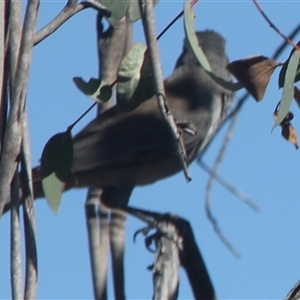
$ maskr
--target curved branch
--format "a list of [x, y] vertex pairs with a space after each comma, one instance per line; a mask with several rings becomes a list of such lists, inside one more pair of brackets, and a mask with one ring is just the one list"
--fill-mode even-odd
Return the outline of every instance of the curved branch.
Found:
[[232, 117], [230, 125], [227, 131], [227, 133], [224, 139], [223, 144], [216, 159], [206, 187], [205, 206], [206, 215], [213, 226], [213, 228], [223, 243], [230, 251], [234, 255], [239, 258], [240, 256], [239, 254], [234, 247], [222, 232], [215, 217], [214, 216], [211, 209], [211, 194], [213, 183], [215, 179], [217, 172], [217, 170], [224, 156], [227, 147], [231, 138], [233, 130], [237, 120], [238, 114], [236, 114]]
[[257, 8], [267, 22], [270, 26], [272, 28], [285, 40], [285, 42], [289, 44], [294, 48], [299, 51], [300, 51], [300, 47], [296, 44], [289, 38], [284, 35], [275, 25], [265, 13], [262, 8], [257, 1], [258, 0], [253, 0], [254, 3]]
[[20, 122], [20, 119], [22, 115], [25, 102], [25, 96], [27, 92], [27, 88], [29, 69], [31, 61], [33, 38], [34, 38], [33, 34], [36, 24], [39, 1], [35, 1], [28, 1], [23, 28], [18, 60], [16, 70], [18, 70], [15, 75], [14, 83], [11, 89], [11, 103], [7, 123], [0, 164], [1, 170], [5, 170], [5, 172], [0, 178], [0, 215], [2, 215], [3, 209], [5, 204], [9, 198], [9, 187], [17, 167], [17, 158], [20, 152], [22, 134], [22, 130]]
[[97, 10], [102, 12], [104, 16], [110, 16], [111, 12], [106, 9], [106, 7], [101, 4], [100, 3], [93, 0], [89, 0], [81, 2], [77, 4], [77, 0], [68, 0], [67, 4], [65, 6], [62, 10], [56, 17], [40, 30], [35, 34], [34, 39], [34, 46], [38, 44], [53, 33], [63, 24], [69, 19], [77, 13], [87, 8], [93, 8]]

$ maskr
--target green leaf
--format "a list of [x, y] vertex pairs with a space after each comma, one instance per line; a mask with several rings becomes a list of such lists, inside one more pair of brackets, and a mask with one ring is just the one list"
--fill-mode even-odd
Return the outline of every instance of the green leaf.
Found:
[[86, 82], [80, 77], [74, 77], [73, 80], [78, 89], [86, 95], [98, 102], [107, 102], [112, 96], [112, 87], [103, 81], [101, 81], [98, 79], [92, 78], [87, 82]]
[[42, 180], [42, 185], [47, 202], [52, 211], [57, 215], [58, 211], [60, 205], [62, 194], [64, 189], [65, 183], [58, 179], [54, 172], [52, 174]]
[[300, 55], [299, 51], [294, 51], [291, 56], [288, 63], [287, 68], [285, 75], [283, 89], [282, 96], [280, 100], [280, 105], [277, 118], [276, 118], [272, 129], [279, 125], [284, 119], [288, 113], [290, 108], [291, 104], [294, 94], [294, 82], [297, 71]]
[[[281, 69], [279, 74], [278, 81], [279, 88], [281, 88], [283, 87], [286, 73], [288, 64], [291, 57], [295, 51], [295, 49], [293, 48], [288, 59], [285, 61]], [[300, 66], [298, 62], [298, 65], [295, 77], [294, 82], [298, 82], [300, 79]], [[296, 44], [299, 46], [300, 43]]]
[[73, 161], [73, 142], [71, 133], [68, 129], [66, 132], [56, 134], [49, 139], [44, 148], [42, 153], [41, 162], [41, 168], [42, 184], [46, 199], [51, 209], [56, 213], [57, 213], [63, 190], [64, 185], [68, 178], [69, 178]]
[[206, 57], [198, 42], [194, 27], [194, 16], [190, 4], [190, 0], [185, 0], [184, 5], [184, 27], [186, 36], [195, 56], [200, 64], [207, 73], [213, 79], [222, 87], [231, 91], [236, 91], [242, 89], [243, 85], [239, 83], [234, 83], [230, 81], [227, 81], [215, 75], [212, 71], [209, 62]]
[[114, 27], [116, 27], [119, 25], [120, 21], [125, 15], [128, 3], [128, 0], [97, 0], [101, 3], [109, 10], [111, 11], [111, 15], [108, 19], [107, 17], [108, 22]]
[[[131, 7], [129, 13], [129, 18], [131, 22], [135, 22], [141, 18], [140, 9], [140, 5], [139, 1], [134, 1], [131, 3]], [[154, 7], [158, 4], [159, 0], [153, 0], [153, 7]]]
[[118, 71], [117, 82], [117, 104], [120, 109], [124, 111], [130, 111], [137, 107], [143, 102], [150, 98], [154, 95], [154, 86], [152, 81], [151, 70], [148, 57], [146, 50], [147, 48], [144, 44], [140, 43], [132, 44], [132, 47], [127, 55], [123, 59], [121, 63]]

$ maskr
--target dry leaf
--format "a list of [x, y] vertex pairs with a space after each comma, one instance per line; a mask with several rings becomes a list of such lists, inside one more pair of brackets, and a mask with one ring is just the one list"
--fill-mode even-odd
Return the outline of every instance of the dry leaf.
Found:
[[[282, 129], [281, 133], [284, 138], [295, 146], [296, 150], [299, 148], [296, 131], [292, 125], [290, 121], [294, 118], [294, 116], [292, 112], [288, 112], [288, 113], [285, 118], [281, 123], [280, 125]], [[274, 118], [276, 119], [278, 114], [278, 110], [279, 108], [280, 102], [279, 102], [276, 107], [274, 113]]]
[[300, 93], [299, 89], [295, 86], [294, 87], [294, 98], [299, 107], [300, 107]]
[[281, 125], [282, 129], [281, 135], [288, 141], [292, 143], [293, 143], [297, 150], [299, 147], [297, 137], [297, 136], [296, 132], [294, 128], [291, 124], [292, 123], [288, 122]]
[[280, 64], [274, 60], [268, 58], [263, 56], [255, 56], [249, 58], [238, 60], [231, 63], [227, 66], [228, 70], [236, 77], [238, 81], [244, 85], [247, 90], [257, 101], [261, 101], [263, 98], [268, 84], [271, 76], [275, 68]]

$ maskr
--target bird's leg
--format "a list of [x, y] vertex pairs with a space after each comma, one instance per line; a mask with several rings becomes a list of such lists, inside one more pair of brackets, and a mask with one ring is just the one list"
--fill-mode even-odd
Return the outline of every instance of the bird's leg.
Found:
[[[108, 203], [117, 202], [121, 203], [124, 197], [119, 195], [116, 188], [109, 188], [99, 189], [91, 188], [89, 191], [89, 196], [86, 203], [86, 210], [93, 211], [92, 216], [87, 215], [87, 221], [92, 269], [94, 290], [95, 299], [107, 299], [107, 289], [106, 285], [108, 258], [107, 251], [110, 244], [111, 248], [112, 260], [115, 291], [116, 299], [121, 299], [125, 298], [124, 280], [124, 267], [123, 263], [124, 249], [124, 242], [126, 218], [123, 214], [115, 213], [105, 206], [103, 198], [107, 199]], [[98, 14], [96, 22], [99, 63], [99, 78], [109, 84], [113, 84], [116, 80], [118, 67], [124, 55], [128, 52], [132, 42], [132, 26], [126, 15], [120, 22], [119, 26], [115, 28], [111, 26], [103, 33], [102, 15]], [[99, 105], [98, 114], [100, 114], [108, 108], [113, 105], [113, 96], [110, 101]], [[129, 188], [128, 193], [125, 189], [125, 200], [127, 206], [131, 192], [133, 188]], [[115, 198], [112, 190], [116, 190]]]
[[[115, 299], [125, 299], [124, 267], [125, 234], [126, 218], [126, 214], [119, 210], [115, 210], [112, 208], [110, 216], [109, 232], [110, 240], [111, 253], [113, 274]], [[126, 207], [129, 201], [134, 186], [130, 185], [124, 185], [122, 186], [110, 187], [104, 188], [101, 196], [101, 200], [103, 204], [118, 208]]]

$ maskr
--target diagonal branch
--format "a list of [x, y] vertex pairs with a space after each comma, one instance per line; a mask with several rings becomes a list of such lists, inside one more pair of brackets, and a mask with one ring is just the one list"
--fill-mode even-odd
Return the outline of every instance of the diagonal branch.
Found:
[[77, 4], [77, 0], [68, 0], [67, 4], [65, 6], [59, 14], [49, 23], [39, 31], [35, 34], [34, 41], [34, 45], [36, 45], [49, 36], [53, 33], [70, 18], [79, 12], [87, 8], [93, 8], [101, 12], [104, 16], [109, 16], [111, 12], [107, 10], [106, 7], [97, 1], [93, 0], [88, 0], [81, 2]]
[[179, 153], [183, 169], [187, 182], [191, 181], [191, 177], [189, 173], [187, 161], [187, 157], [186, 152], [182, 138], [181, 132], [177, 126], [174, 118], [171, 113], [167, 103], [164, 89], [162, 71], [160, 61], [155, 29], [155, 25], [153, 9], [153, 5], [152, 1], [146, 0], [139, 0], [140, 4], [140, 9], [142, 13], [142, 20], [150, 58], [151, 62], [154, 81], [156, 88], [156, 93], [160, 109], [166, 121], [169, 125], [175, 139], [177, 143], [178, 153]]
[[285, 40], [285, 42], [290, 44], [291, 46], [299, 51], [300, 51], [300, 47], [294, 43], [291, 39], [285, 36], [275, 25], [265, 13], [262, 8], [257, 1], [258, 0], [253, 0], [254, 3], [256, 7], [259, 11], [270, 26], [272, 28]]
[[[148, 224], [148, 226], [139, 230], [134, 235], [134, 239], [139, 233], [143, 233], [146, 237], [145, 241], [147, 249], [150, 250], [150, 243], [156, 242], [156, 253], [155, 262], [152, 268], [153, 274], [154, 288], [155, 290], [153, 299], [177, 299], [178, 279], [178, 258], [180, 259], [180, 263], [186, 272], [194, 294], [194, 299], [210, 300], [216, 299], [213, 285], [199, 248], [196, 243], [192, 228], [188, 221], [175, 215], [167, 213], [163, 214], [130, 207], [125, 207], [122, 210]], [[156, 228], [157, 232], [149, 236], [149, 231]]]

